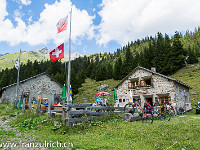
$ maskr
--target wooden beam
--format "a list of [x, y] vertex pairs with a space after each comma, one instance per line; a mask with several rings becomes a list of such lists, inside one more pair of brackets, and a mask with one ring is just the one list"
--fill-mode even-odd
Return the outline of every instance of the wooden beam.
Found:
[[40, 99], [38, 99], [37, 104], [36, 112], [36, 116], [38, 116], [39, 110]]

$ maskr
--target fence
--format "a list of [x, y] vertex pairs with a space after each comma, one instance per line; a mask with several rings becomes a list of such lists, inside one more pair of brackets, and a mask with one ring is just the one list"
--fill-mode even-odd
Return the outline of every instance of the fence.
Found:
[[[80, 122], [84, 120], [90, 120], [94, 118], [99, 117], [103, 115], [109, 114], [110, 115], [117, 113], [123, 113], [124, 107], [120, 107], [102, 106], [91, 106], [91, 104], [89, 103], [85, 103], [81, 104], [69, 104], [64, 107], [60, 106], [54, 106], [52, 105], [48, 112], [49, 117], [55, 117], [55, 115], [60, 115], [64, 116], [63, 117], [64, 122], [68, 122], [68, 125], [72, 128], [75, 123]], [[65, 114], [68, 113], [68, 115], [63, 115], [64, 114]], [[64, 117], [67, 116], [69, 117]]]

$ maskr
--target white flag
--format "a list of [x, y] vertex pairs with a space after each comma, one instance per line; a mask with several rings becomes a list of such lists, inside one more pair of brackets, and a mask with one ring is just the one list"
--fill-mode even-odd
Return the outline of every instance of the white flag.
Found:
[[18, 70], [20, 67], [20, 55], [19, 55], [15, 63], [15, 68]]

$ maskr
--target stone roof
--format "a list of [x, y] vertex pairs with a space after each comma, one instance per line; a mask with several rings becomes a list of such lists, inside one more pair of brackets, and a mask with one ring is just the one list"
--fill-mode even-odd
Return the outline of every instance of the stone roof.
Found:
[[137, 67], [125, 77], [112, 89], [116, 88], [122, 83], [126, 80], [127, 80], [130, 75], [138, 69], [142, 69], [151, 73], [154, 74], [158, 75], [165, 78], [173, 81], [177, 83], [187, 87], [191, 89], [192, 89], [192, 87], [187, 85], [182, 82], [167, 76], [156, 72], [145, 68], [140, 66]]
[[[27, 81], [42, 75], [47, 75], [50, 79], [54, 81], [61, 87], [63, 87], [58, 81], [53, 78], [48, 74], [46, 72], [42, 72], [44, 73], [41, 73], [32, 77], [25, 79], [21, 81], [18, 82], [23, 83]], [[1, 91], [7, 88], [18, 84], [16, 83], [12, 83], [14, 84], [11, 84], [1, 88], [0, 91]]]

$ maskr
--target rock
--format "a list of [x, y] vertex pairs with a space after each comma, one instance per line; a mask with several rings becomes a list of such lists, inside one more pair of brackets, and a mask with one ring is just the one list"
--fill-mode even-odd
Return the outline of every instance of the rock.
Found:
[[42, 124], [44, 124], [48, 121], [44, 120], [43, 119]]
[[60, 125], [59, 124], [59, 122], [58, 121], [54, 121], [54, 126]]
[[110, 90], [108, 85], [106, 84], [102, 85], [101, 84], [98, 88], [98, 90]]
[[196, 95], [198, 93], [195, 91], [191, 93], [194, 95]]
[[125, 113], [124, 115], [123, 113], [122, 120], [128, 121], [126, 122], [130, 122], [134, 121], [139, 120], [139, 114], [137, 113], [132, 114], [130, 113]]

